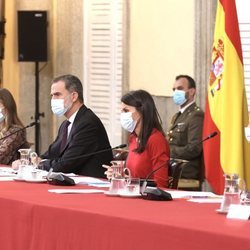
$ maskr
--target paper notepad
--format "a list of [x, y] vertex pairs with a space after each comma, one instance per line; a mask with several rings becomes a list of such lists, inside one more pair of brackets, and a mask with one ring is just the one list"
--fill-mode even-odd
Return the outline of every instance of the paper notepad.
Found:
[[51, 189], [47, 191], [50, 192], [60, 194], [81, 194], [98, 193], [104, 193], [105, 191], [105, 190], [89, 189]]

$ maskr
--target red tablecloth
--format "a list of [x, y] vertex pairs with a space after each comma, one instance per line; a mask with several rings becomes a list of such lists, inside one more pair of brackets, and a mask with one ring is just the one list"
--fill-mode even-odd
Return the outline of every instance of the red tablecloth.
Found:
[[[150, 201], [134, 198], [109, 197], [102, 194], [61, 194], [49, 193], [47, 189], [66, 188], [46, 184], [15, 182], [0, 182], [0, 224], [1, 228], [0, 239], [0, 249], [7, 250], [11, 249], [34, 250], [62, 250], [66, 249], [71, 250], [85, 249], [94, 250], [112, 249], [116, 250], [163, 249], [199, 249], [203, 250], [220, 249], [246, 249], [250, 244], [250, 221], [230, 220], [224, 215], [218, 214], [215, 210], [219, 208], [219, 204], [201, 204], [189, 202], [185, 200], [163, 201]], [[86, 188], [80, 185], [73, 188]]]

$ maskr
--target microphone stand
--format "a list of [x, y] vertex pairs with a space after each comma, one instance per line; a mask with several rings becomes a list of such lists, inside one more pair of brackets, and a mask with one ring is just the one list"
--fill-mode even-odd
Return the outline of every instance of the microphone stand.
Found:
[[[98, 151], [92, 152], [87, 154], [81, 155], [74, 157], [69, 158], [61, 160], [60, 162], [56, 162], [55, 165], [56, 165], [62, 162], [68, 161], [75, 160], [87, 157], [97, 154], [105, 152], [115, 150], [113, 149], [118, 149], [123, 148], [127, 146], [127, 144], [122, 144], [120, 145], [112, 148], [108, 148]], [[42, 158], [41, 163], [45, 161], [49, 161], [56, 160], [59, 158], [56, 158], [52, 159], [43, 159]]]
[[[141, 194], [144, 199], [153, 200], [172, 200], [171, 194], [160, 189], [161, 188], [151, 189], [147, 189], [147, 182], [150, 177], [157, 171], [163, 167], [167, 165], [167, 163], [165, 162], [149, 173], [146, 178], [141, 188]], [[217, 135], [217, 132], [215, 130], [214, 132], [210, 134], [198, 143], [197, 144], [203, 143], [205, 141], [212, 138]], [[186, 160], [170, 158], [170, 161], [175, 161], [180, 163], [184, 163], [189, 162]]]
[[154, 173], [163, 167], [165, 167], [167, 166], [167, 162], [165, 162], [158, 167], [149, 173], [146, 178], [141, 188], [141, 192], [142, 198], [147, 200], [164, 201], [168, 201], [172, 200], [172, 198], [171, 194], [157, 187], [155, 188], [147, 188], [147, 182], [148, 180], [152, 175]]
[[[62, 173], [52, 173], [53, 169], [52, 167], [51, 167], [48, 173], [47, 178], [48, 183], [54, 185], [59, 185], [68, 186], [75, 185], [75, 183], [73, 179], [67, 176]], [[108, 148], [98, 151], [97, 151], [87, 154], [72, 158], [66, 159], [65, 160], [65, 161], [70, 160], [80, 159], [81, 158], [90, 156], [104, 152], [108, 151], [112, 151], [114, 149], [118, 149], [123, 148], [127, 146], [126, 144], [122, 144], [120, 145], [112, 148]], [[59, 163], [58, 161], [55, 165]], [[48, 160], [50, 160], [49, 158]]]
[[[193, 147], [198, 145], [206, 141], [207, 140], [208, 140], [214, 137], [218, 134], [216, 131], [215, 131], [211, 133], [207, 136], [197, 143], [191, 146], [192, 149]], [[180, 163], [185, 163], [189, 162], [188, 160], [176, 158], [170, 158], [170, 161], [174, 161]]]
[[167, 165], [167, 162], [165, 162], [158, 167], [149, 173], [146, 177], [142, 185], [141, 190], [142, 195], [146, 189], [148, 183], [147, 183], [150, 177], [157, 171], [163, 167]]
[[0, 141], [5, 139], [11, 136], [12, 135], [24, 130], [37, 124], [37, 122], [33, 122], [28, 125], [13, 132], [1, 138], [0, 137]]
[[200, 141], [198, 144], [205, 142], [205, 141], [210, 139], [214, 137], [218, 134], [215, 130], [214, 132], [213, 132]]

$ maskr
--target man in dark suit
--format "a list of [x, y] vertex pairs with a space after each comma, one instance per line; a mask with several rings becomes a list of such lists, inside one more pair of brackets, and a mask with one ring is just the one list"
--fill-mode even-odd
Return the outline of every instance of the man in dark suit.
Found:
[[173, 99], [175, 104], [179, 106], [179, 112], [174, 115], [171, 121], [167, 134], [170, 147], [170, 157], [189, 161], [184, 165], [182, 173], [181, 178], [192, 179], [201, 179], [202, 171], [202, 143], [200, 143], [202, 139], [202, 134], [204, 115], [203, 111], [196, 104], [194, 99], [196, 91], [196, 85], [194, 80], [190, 76], [186, 75], [177, 76], [173, 86], [173, 92], [174, 90]]
[[[72, 173], [89, 176], [98, 177], [105, 177], [104, 172], [105, 170], [102, 166], [102, 164], [109, 164], [112, 159], [112, 152], [106, 131], [100, 119], [88, 108], [84, 105], [83, 96], [83, 88], [79, 79], [72, 75], [64, 75], [56, 78], [52, 81], [51, 92], [51, 106], [53, 113], [59, 116], [64, 115], [67, 119], [61, 125], [59, 129], [58, 134], [55, 140], [49, 147], [47, 151], [41, 156], [42, 160], [39, 165], [46, 170], [53, 168], [54, 172]], [[111, 149], [102, 153], [98, 153], [91, 156], [84, 157], [85, 154], [100, 151], [106, 149]]]

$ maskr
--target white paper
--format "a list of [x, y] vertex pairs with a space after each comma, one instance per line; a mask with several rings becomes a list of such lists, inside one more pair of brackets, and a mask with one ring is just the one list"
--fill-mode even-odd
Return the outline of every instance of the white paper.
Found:
[[68, 173], [56, 172], [52, 172], [55, 173], [60, 173], [64, 175], [69, 177], [73, 177], [78, 176], [74, 173]]
[[0, 177], [4, 177], [11, 176], [13, 177], [16, 176], [16, 171], [14, 170], [10, 167], [0, 167]]
[[191, 202], [204, 203], [220, 203], [222, 202], [222, 198], [214, 198], [209, 197], [205, 198], [194, 198], [187, 200]]
[[81, 194], [98, 193], [103, 193], [106, 191], [104, 190], [88, 189], [51, 189], [47, 191], [49, 192], [61, 194]]
[[78, 176], [74, 177], [70, 177], [75, 181], [76, 184], [83, 184], [91, 186], [100, 187], [108, 187], [110, 186], [110, 182], [108, 181], [97, 179], [99, 178], [89, 177]]
[[13, 177], [9, 176], [3, 177], [2, 175], [0, 178], [0, 181], [13, 181]]
[[110, 183], [91, 183], [93, 184], [88, 184], [88, 186], [96, 187], [105, 188], [109, 188], [110, 187]]
[[200, 198], [221, 197], [211, 192], [195, 191], [188, 191], [172, 190], [166, 190], [167, 192], [171, 194], [172, 198], [185, 198], [190, 199], [194, 198], [196, 199]]
[[234, 219], [248, 220], [250, 216], [250, 206], [242, 205], [238, 205], [232, 204], [231, 206], [230, 204], [229, 210], [227, 216], [227, 218]]

